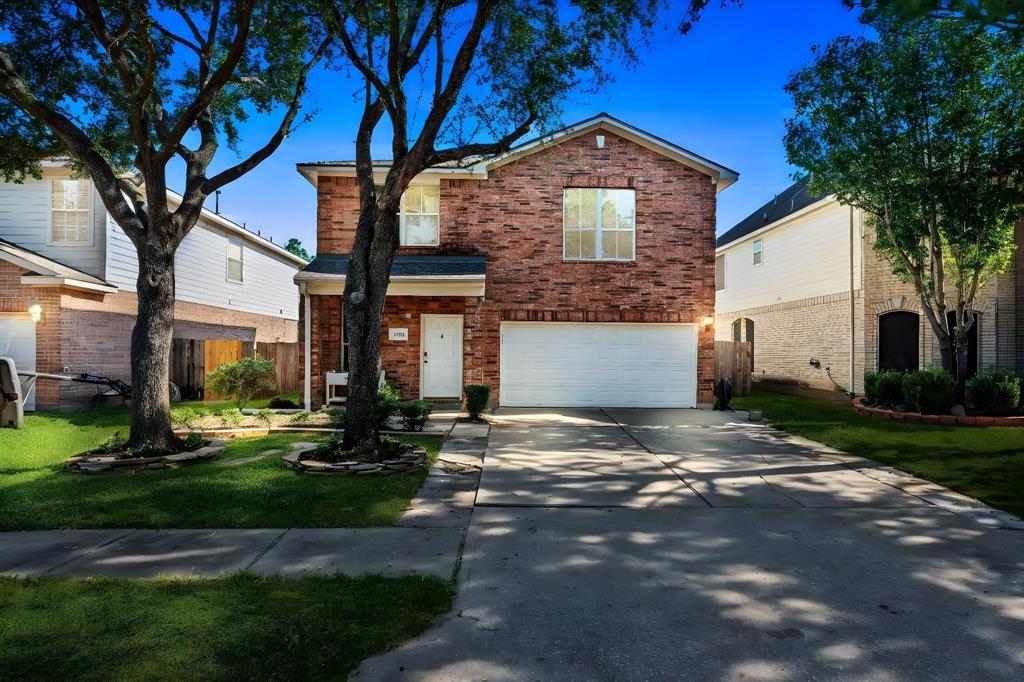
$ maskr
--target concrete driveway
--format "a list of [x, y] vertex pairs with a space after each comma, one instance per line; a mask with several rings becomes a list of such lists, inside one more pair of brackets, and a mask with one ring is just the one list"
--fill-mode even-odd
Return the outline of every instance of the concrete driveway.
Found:
[[1024, 679], [1024, 531], [996, 530], [849, 467], [849, 457], [782, 438], [773, 430], [722, 414], [690, 410], [501, 410], [493, 428], [476, 505], [466, 541], [454, 611], [438, 626], [398, 650], [364, 662], [354, 679], [477, 680], [587, 680]]

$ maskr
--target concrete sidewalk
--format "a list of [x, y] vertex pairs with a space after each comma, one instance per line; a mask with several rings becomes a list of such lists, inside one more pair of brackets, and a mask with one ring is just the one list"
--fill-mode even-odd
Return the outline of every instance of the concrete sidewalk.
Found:
[[0, 574], [24, 576], [106, 576], [126, 578], [179, 577], [211, 577], [240, 570], [292, 576], [308, 572], [359, 574], [365, 573], [434, 575], [448, 580], [454, 576], [460, 550], [472, 512], [482, 458], [487, 445], [488, 425], [456, 423], [427, 479], [396, 527], [313, 529], [123, 529], [0, 532]]

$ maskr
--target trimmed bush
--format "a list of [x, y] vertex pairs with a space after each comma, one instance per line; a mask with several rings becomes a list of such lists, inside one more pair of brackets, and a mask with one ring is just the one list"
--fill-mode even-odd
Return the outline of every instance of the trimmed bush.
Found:
[[221, 364], [208, 376], [208, 387], [216, 393], [233, 396], [239, 409], [244, 408], [248, 401], [257, 394], [263, 391], [269, 391], [276, 388], [276, 378], [273, 362], [263, 357], [258, 356], [250, 358], [243, 358], [234, 362]]
[[389, 384], [385, 382], [378, 389], [376, 401], [376, 412], [377, 428], [381, 429], [385, 428], [389, 419], [396, 414], [400, 400], [399, 392]]
[[997, 416], [1010, 416], [1017, 410], [1021, 396], [1021, 378], [1015, 374], [992, 368], [969, 379], [966, 385], [968, 399], [973, 403], [975, 408], [986, 415]]
[[955, 376], [937, 368], [933, 368], [926, 370], [905, 373], [902, 379], [902, 388], [905, 408], [909, 411], [915, 411], [924, 414], [949, 414], [955, 400]]
[[876, 403], [882, 407], [892, 410], [897, 409], [904, 404], [903, 387], [903, 373], [890, 371], [882, 371], [877, 373], [876, 380]]
[[864, 373], [864, 389], [867, 402], [871, 404], [878, 404], [878, 391], [877, 386], [879, 373], [875, 371], [868, 371]]
[[478, 384], [468, 384], [464, 388], [466, 399], [466, 409], [471, 419], [479, 419], [481, 414], [488, 408], [491, 389], [490, 385]]
[[429, 402], [421, 400], [410, 400], [399, 402], [397, 410], [403, 426], [406, 430], [415, 431], [421, 431], [427, 423], [432, 407]]

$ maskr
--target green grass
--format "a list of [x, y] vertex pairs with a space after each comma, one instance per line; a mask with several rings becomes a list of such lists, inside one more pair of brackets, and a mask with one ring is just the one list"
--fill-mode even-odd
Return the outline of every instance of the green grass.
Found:
[[[21, 530], [67, 528], [169, 528], [332, 527], [389, 525], [396, 522], [427, 474], [427, 465], [418, 472], [388, 476], [329, 476], [295, 473], [280, 460], [292, 441], [317, 439], [302, 433], [230, 440], [224, 453], [214, 460], [185, 468], [90, 475], [70, 473], [62, 464], [68, 456], [99, 445], [114, 431], [128, 432], [128, 412], [123, 408], [105, 408], [76, 413], [41, 413], [27, 416], [23, 430], [0, 429], [0, 530]], [[405, 439], [426, 446], [432, 462], [442, 442], [439, 437], [418, 436]], [[255, 456], [274, 447], [282, 451], [256, 461], [229, 466], [231, 461]]]
[[243, 574], [212, 580], [19, 579], [0, 576], [0, 678], [14, 680], [229, 680], [252, 679], [343, 679], [363, 659], [390, 649], [426, 629], [451, 606], [452, 584], [437, 578], [416, 577], [386, 578], [379, 576], [308, 576], [296, 579], [262, 578]]
[[855, 455], [863, 456], [943, 485], [1020, 516], [1024, 517], [1024, 429], [993, 427], [959, 427], [897, 422], [859, 414], [849, 406], [765, 391], [756, 391], [750, 396], [734, 400], [736, 408], [761, 410], [773, 425], [788, 432], [814, 440]]

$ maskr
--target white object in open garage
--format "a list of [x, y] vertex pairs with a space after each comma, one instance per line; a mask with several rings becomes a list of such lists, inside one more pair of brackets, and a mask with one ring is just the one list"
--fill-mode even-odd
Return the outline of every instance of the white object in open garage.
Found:
[[[28, 316], [0, 314], [0, 357], [9, 357], [13, 359], [18, 372], [36, 372], [36, 347], [35, 322]], [[35, 407], [35, 391], [33, 390], [22, 408], [26, 411], [32, 411]], [[24, 394], [24, 380], [22, 384]]]
[[545, 322], [534, 323], [506, 322], [501, 325], [500, 403], [505, 406], [537, 407], [695, 407], [697, 379], [697, 324], [571, 323]]

